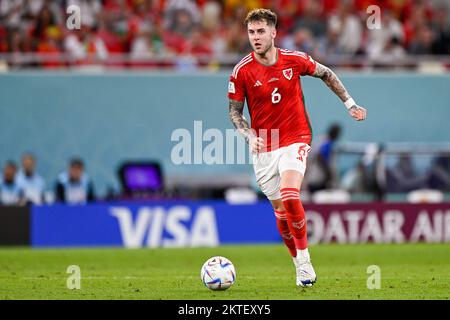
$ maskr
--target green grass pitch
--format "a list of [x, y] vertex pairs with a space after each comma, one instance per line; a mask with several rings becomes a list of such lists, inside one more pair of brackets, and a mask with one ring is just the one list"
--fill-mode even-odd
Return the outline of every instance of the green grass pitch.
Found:
[[[0, 248], [0, 299], [171, 299], [175, 300], [192, 299], [450, 299], [450, 245], [444, 244], [327, 245], [310, 246], [311, 257], [319, 280], [314, 287], [305, 289], [296, 287], [294, 266], [285, 246], [280, 245], [226, 246], [211, 248], [164, 249], [58, 249]], [[223, 255], [235, 264], [237, 275], [236, 283], [226, 291], [214, 292], [207, 289], [200, 280], [200, 266], [213, 255]], [[78, 265], [81, 270], [81, 290], [69, 290], [65, 284], [70, 274], [66, 273], [68, 265]], [[367, 289], [367, 268], [371, 265], [378, 265], [381, 271], [381, 289]]]

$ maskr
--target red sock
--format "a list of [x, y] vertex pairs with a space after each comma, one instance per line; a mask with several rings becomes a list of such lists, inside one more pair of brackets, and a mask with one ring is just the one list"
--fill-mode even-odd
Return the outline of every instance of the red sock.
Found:
[[287, 220], [291, 233], [294, 237], [294, 242], [297, 249], [303, 250], [307, 248], [306, 220], [305, 212], [301, 203], [299, 190], [296, 188], [281, 188], [281, 195], [283, 204], [287, 212], [286, 216]]
[[296, 246], [294, 240], [294, 238], [290, 232], [286, 216], [286, 211], [275, 211], [276, 221], [277, 227], [282, 238], [290, 253], [292, 257], [296, 257], [297, 253], [296, 250]]

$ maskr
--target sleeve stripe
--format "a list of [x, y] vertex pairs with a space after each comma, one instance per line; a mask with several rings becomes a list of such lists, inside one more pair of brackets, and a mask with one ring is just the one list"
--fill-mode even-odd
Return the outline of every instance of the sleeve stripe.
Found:
[[302, 52], [281, 52], [282, 55], [294, 56], [298, 56], [303, 58], [307, 60], [308, 58], [306, 54]]
[[240, 69], [245, 65], [252, 61], [254, 59], [251, 59], [242, 64], [238, 67], [235, 73], [234, 77], [236, 80]]
[[244, 65], [251, 61], [252, 61], [252, 57], [249, 55], [240, 61], [234, 68], [232, 74], [233, 77], [236, 78], [240, 68]]
[[239, 62], [235, 67], [233, 70], [232, 76], [236, 78], [237, 76], [237, 72], [243, 64], [244, 64], [252, 60], [252, 58], [250, 57], [245, 59], [244, 59]]
[[284, 49], [280, 49], [281, 53], [292, 53], [306, 55], [306, 53], [305, 52], [297, 51], [290, 50]]
[[233, 73], [239, 65], [244, 62], [250, 58], [251, 58], [251, 54], [250, 54], [246, 56], [239, 61], [235, 66], [233, 70]]

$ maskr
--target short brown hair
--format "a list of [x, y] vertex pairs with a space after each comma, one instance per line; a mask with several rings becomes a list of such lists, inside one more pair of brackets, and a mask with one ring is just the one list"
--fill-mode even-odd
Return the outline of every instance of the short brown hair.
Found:
[[248, 13], [244, 22], [245, 26], [248, 26], [249, 23], [257, 21], [261, 21], [265, 20], [269, 26], [276, 26], [277, 20], [277, 14], [272, 11], [268, 9], [258, 8], [259, 9], [254, 9], [252, 10]]

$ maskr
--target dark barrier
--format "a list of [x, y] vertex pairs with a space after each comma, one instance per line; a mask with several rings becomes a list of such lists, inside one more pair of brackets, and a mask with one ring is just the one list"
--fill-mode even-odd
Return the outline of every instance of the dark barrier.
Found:
[[30, 244], [30, 209], [27, 207], [18, 207], [0, 206], [0, 245], [26, 245]]
[[[220, 244], [241, 243], [261, 243], [280, 242], [280, 237], [276, 228], [272, 207], [267, 201], [252, 205], [230, 205], [221, 201], [190, 202], [114, 203], [83, 206], [67, 206], [61, 205], [34, 207], [32, 213], [32, 237], [31, 242], [33, 246], [123, 246], [131, 248], [148, 247], [216, 246]], [[307, 211], [309, 243], [360, 243], [373, 242], [377, 243], [430, 242], [450, 242], [450, 203], [443, 204], [357, 204], [335, 205], [304, 205]]]

